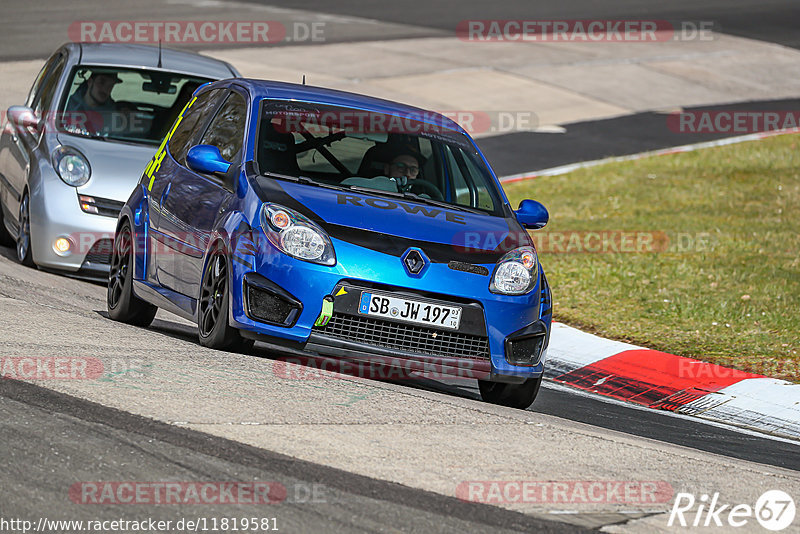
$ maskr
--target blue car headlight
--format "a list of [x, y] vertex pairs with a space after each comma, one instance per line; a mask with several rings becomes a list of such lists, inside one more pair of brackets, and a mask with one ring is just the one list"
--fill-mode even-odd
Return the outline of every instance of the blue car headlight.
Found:
[[71, 147], [61, 146], [52, 153], [52, 163], [60, 178], [68, 185], [75, 187], [79, 187], [87, 183], [91, 175], [91, 168], [87, 159], [80, 151]]
[[261, 214], [261, 225], [269, 241], [282, 252], [294, 258], [318, 264], [332, 266], [336, 264], [336, 258], [332, 243], [328, 235], [318, 226], [302, 215], [281, 205], [269, 203], [265, 203], [262, 207]]
[[524, 246], [513, 250], [504, 255], [497, 263], [489, 286], [490, 292], [511, 295], [519, 295], [527, 293], [535, 287], [538, 273], [538, 260], [535, 248], [528, 246]]

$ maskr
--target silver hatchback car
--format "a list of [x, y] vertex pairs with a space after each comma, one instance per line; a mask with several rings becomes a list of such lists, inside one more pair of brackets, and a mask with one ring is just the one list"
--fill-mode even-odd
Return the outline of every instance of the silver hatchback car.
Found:
[[199, 86], [209, 81], [239, 76], [239, 72], [228, 63], [196, 54], [140, 45], [70, 43], [59, 48], [47, 61], [34, 82], [25, 105], [9, 107], [0, 139], [0, 243], [16, 246], [18, 259], [24, 264], [68, 273], [80, 277], [102, 279], [107, 277], [117, 216], [165, 134]]

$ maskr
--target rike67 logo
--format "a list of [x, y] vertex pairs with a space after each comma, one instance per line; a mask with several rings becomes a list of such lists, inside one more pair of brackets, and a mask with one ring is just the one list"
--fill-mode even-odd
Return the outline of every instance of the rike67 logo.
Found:
[[791, 525], [795, 518], [796, 510], [794, 500], [786, 492], [779, 490], [769, 490], [759, 497], [754, 506], [747, 504], [739, 504], [735, 505], [721, 502], [719, 492], [715, 493], [711, 496], [703, 494], [697, 499], [690, 493], [678, 493], [669, 516], [667, 526], [694, 527], [741, 527], [752, 524], [753, 518], [764, 528], [771, 531], [781, 531]]

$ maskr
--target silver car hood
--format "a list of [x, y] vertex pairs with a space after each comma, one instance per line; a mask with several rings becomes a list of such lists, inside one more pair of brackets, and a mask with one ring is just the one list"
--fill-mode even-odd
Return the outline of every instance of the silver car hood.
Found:
[[58, 138], [60, 145], [76, 148], [88, 159], [91, 169], [91, 178], [85, 185], [78, 188], [78, 192], [82, 194], [125, 202], [129, 197], [141, 177], [146, 166], [157, 150], [157, 146], [107, 141], [59, 133]]

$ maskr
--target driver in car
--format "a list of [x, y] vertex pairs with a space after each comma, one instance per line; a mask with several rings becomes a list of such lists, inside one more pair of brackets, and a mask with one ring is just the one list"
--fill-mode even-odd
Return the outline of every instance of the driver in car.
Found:
[[409, 151], [395, 156], [391, 161], [384, 166], [384, 173], [387, 177], [395, 179], [398, 183], [399, 188], [407, 186], [410, 180], [416, 179], [420, 169], [420, 161]]
[[393, 151], [394, 155], [384, 164], [382, 176], [376, 176], [372, 178], [353, 177], [342, 180], [342, 185], [349, 185], [367, 187], [374, 189], [395, 192], [413, 192], [421, 196], [441, 201], [444, 197], [435, 185], [423, 179], [419, 179], [420, 169], [426, 159], [414, 148], [410, 146], [402, 146]]
[[416, 193], [420, 195], [439, 200], [443, 199], [441, 193], [435, 185], [422, 179], [418, 179], [421, 166], [425, 163], [425, 159], [421, 154], [411, 147], [403, 147], [384, 167], [384, 174], [391, 180], [396, 181], [399, 191], [403, 192], [408, 191]]
[[70, 116], [65, 118], [69, 126], [83, 127], [94, 133], [98, 133], [111, 127], [113, 122], [113, 113], [117, 111], [117, 105], [111, 97], [111, 92], [115, 85], [122, 82], [116, 72], [100, 71], [93, 71], [88, 80], [82, 84], [68, 100], [65, 108]]

